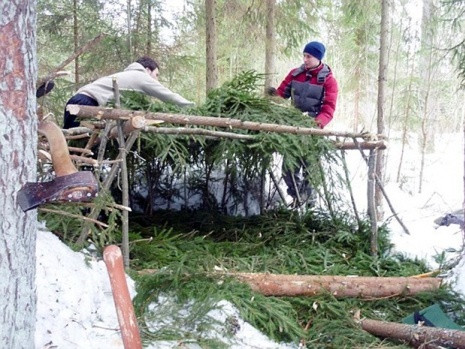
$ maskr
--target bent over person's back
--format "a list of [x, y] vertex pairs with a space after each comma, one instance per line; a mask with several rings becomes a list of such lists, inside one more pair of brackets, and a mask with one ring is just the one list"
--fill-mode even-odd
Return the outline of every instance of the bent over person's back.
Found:
[[[152, 59], [148, 57], [142, 57], [135, 62], [129, 65], [124, 71], [100, 78], [95, 81], [80, 88], [74, 96], [68, 101], [66, 105], [72, 104], [96, 106], [105, 106], [108, 102], [114, 98], [113, 83], [113, 78], [116, 78], [117, 83], [120, 90], [129, 90], [143, 93], [156, 98], [164, 102], [172, 103], [179, 106], [184, 107], [193, 106], [194, 103], [175, 93], [161, 84], [158, 80], [159, 68], [157, 63]], [[76, 117], [68, 112], [65, 106], [64, 121], [64, 129], [79, 126], [79, 122], [75, 121]]]

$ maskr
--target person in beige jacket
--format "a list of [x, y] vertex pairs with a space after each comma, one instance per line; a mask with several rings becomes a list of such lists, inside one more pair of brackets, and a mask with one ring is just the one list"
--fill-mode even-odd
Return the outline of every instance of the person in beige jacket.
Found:
[[[118, 86], [120, 90], [131, 90], [143, 93], [156, 98], [164, 102], [172, 103], [182, 107], [194, 106], [194, 103], [173, 92], [164, 86], [158, 81], [159, 67], [156, 61], [149, 57], [141, 57], [135, 62], [129, 65], [124, 71], [100, 78], [95, 81], [80, 88], [74, 96], [68, 101], [66, 105], [71, 104], [97, 106], [105, 106], [110, 100], [114, 98], [113, 83], [113, 77], [117, 79]], [[64, 128], [66, 129], [79, 126], [79, 122], [76, 121], [76, 116], [69, 113], [65, 106], [64, 121]]]

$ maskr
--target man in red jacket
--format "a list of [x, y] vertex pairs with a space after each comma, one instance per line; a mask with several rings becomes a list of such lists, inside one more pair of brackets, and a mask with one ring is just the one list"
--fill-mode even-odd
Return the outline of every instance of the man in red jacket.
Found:
[[333, 75], [331, 70], [326, 64], [322, 62], [325, 52], [325, 47], [321, 42], [313, 41], [307, 44], [303, 51], [303, 58], [304, 64], [297, 68], [292, 69], [277, 89], [271, 89], [270, 94], [278, 95], [286, 99], [292, 97], [293, 105], [303, 112], [307, 112], [311, 117], [315, 118], [316, 123], [322, 128], [332, 120], [336, 105], [338, 90], [337, 82]]
[[[277, 89], [271, 87], [267, 92], [271, 95], [277, 95], [287, 99], [291, 97], [294, 106], [314, 119], [320, 128], [324, 128], [332, 119], [335, 110], [338, 92], [338, 85], [329, 66], [322, 62], [326, 49], [322, 43], [315, 41], [311, 41], [305, 46], [303, 52], [303, 63], [299, 68], [292, 69]], [[306, 197], [310, 196], [311, 190], [306, 179], [298, 181], [297, 173], [301, 171], [298, 167], [294, 173], [290, 171], [285, 172], [284, 179], [288, 187], [288, 193], [296, 199], [298, 203], [302, 203]], [[303, 163], [304, 176], [305, 178], [305, 164]], [[298, 187], [303, 187], [303, 191], [299, 190]]]

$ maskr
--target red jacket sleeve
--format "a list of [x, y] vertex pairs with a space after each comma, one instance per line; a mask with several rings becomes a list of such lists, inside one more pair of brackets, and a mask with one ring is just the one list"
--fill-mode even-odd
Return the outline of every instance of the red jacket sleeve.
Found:
[[325, 91], [320, 112], [316, 117], [315, 120], [321, 128], [324, 128], [332, 119], [335, 111], [338, 94], [338, 85], [336, 80], [331, 73], [326, 78], [324, 85], [324, 91]]

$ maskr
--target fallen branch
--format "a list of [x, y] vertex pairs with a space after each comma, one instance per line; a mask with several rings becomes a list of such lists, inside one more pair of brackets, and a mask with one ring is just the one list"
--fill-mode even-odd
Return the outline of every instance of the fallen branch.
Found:
[[360, 324], [362, 329], [376, 336], [384, 338], [390, 338], [400, 340], [406, 342], [410, 345], [417, 348], [435, 348], [442, 347], [465, 348], [465, 332], [458, 330], [453, 330], [441, 328], [402, 324], [398, 323], [366, 319], [356, 320], [356, 322]]

